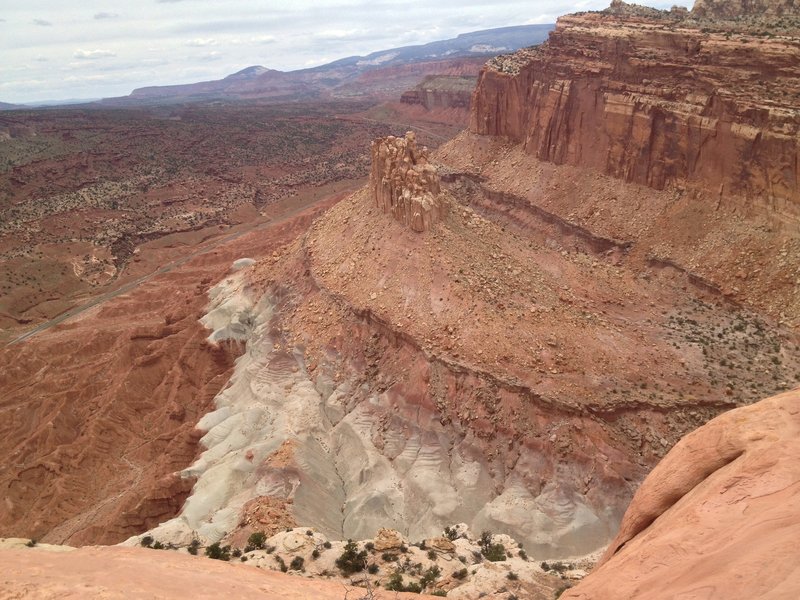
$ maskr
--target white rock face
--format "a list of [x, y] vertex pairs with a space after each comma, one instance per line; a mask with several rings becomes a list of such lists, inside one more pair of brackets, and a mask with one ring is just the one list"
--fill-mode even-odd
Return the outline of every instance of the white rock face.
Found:
[[[501, 488], [471, 434], [459, 434], [439, 421], [439, 414], [385, 393], [374, 394], [348, 380], [337, 384], [321, 375], [312, 380], [304, 365], [302, 352], [286, 347], [269, 297], [253, 303], [237, 271], [210, 290], [211, 304], [203, 323], [213, 331], [209, 341], [246, 340], [246, 352], [238, 359], [230, 383], [215, 399], [216, 409], [199, 421], [205, 453], [184, 474], [198, 479], [180, 515], [149, 532], [158, 540], [186, 545], [196, 536], [204, 543], [214, 543], [236, 528], [243, 504], [262, 495], [291, 500], [295, 521], [333, 539], [368, 539], [382, 528], [394, 528], [413, 541], [441, 534], [444, 527], [464, 521], [474, 531], [488, 530], [511, 534], [536, 555], [546, 557], [582, 553], [600, 546], [609, 538], [609, 515], [599, 517], [583, 504], [579, 496], [546, 484], [540, 491], [532, 491], [523, 484], [537, 468], [536, 457], [523, 454]], [[125, 542], [135, 545], [139, 536]]]

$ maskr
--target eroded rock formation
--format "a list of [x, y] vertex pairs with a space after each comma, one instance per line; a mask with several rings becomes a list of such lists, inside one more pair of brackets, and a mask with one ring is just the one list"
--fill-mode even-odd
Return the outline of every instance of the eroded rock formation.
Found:
[[750, 35], [698, 26], [695, 20], [682, 21], [682, 13], [649, 10], [633, 17], [619, 11], [562, 16], [546, 45], [492, 60], [480, 76], [473, 103], [471, 130], [481, 135], [504, 136], [524, 145], [526, 151], [544, 161], [585, 167], [658, 189], [686, 180], [723, 196], [735, 194], [797, 209], [800, 202], [800, 163], [797, 144], [800, 122], [796, 108], [800, 91], [800, 41], [797, 37]]
[[372, 165], [370, 185], [375, 203], [384, 213], [391, 213], [394, 218], [417, 232], [428, 231], [445, 213], [445, 202], [441, 195], [439, 179], [435, 169], [428, 161], [426, 148], [417, 148], [415, 133], [409, 132], [402, 138], [392, 136], [374, 141], [372, 145]]
[[645, 480], [632, 501], [615, 540], [609, 546], [600, 566], [582, 583], [562, 597], [578, 600], [698, 597], [739, 599], [762, 598], [792, 598], [800, 596], [796, 541], [800, 532], [800, 390], [796, 390], [723, 414], [681, 440]]
[[415, 105], [423, 105], [427, 110], [440, 109], [469, 109], [471, 101], [471, 96], [477, 81], [477, 77], [463, 76], [451, 76], [433, 75], [427, 77], [418, 85], [414, 89], [404, 92], [401, 97], [401, 103]]

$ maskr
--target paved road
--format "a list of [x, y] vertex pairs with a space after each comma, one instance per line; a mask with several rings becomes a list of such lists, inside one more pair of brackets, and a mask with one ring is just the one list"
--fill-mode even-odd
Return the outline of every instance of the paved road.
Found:
[[224, 236], [180, 258], [170, 262], [155, 271], [131, 281], [114, 290], [93, 298], [85, 303], [75, 307], [50, 320], [40, 324], [8, 342], [5, 346], [10, 346], [26, 340], [54, 326], [64, 322], [96, 306], [136, 288], [145, 282], [157, 276], [171, 271], [196, 257], [207, 253], [246, 234], [271, 227], [290, 220], [320, 200], [312, 200], [296, 208], [275, 218]]
[[[93, 298], [85, 303], [75, 307], [48, 321], [42, 323], [10, 341], [5, 345], [10, 346], [24, 341], [50, 328], [66, 321], [92, 308], [118, 296], [127, 293], [154, 277], [171, 271], [197, 256], [207, 253], [219, 246], [236, 239], [250, 232], [266, 228], [287, 221], [307, 209], [318, 201], [310, 201], [295, 209], [274, 219], [222, 237], [212, 243], [185, 256], [175, 260], [148, 274], [131, 281], [116, 289]], [[332, 118], [344, 120], [356, 120], [370, 122], [419, 130], [445, 141], [449, 139], [425, 128], [404, 123], [385, 121], [353, 116], [344, 117], [336, 115]]]

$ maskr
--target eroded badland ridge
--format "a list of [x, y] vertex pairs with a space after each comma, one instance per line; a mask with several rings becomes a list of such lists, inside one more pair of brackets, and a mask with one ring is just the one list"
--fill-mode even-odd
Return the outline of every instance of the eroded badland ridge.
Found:
[[[457, 598], [549, 598], [578, 573], [560, 562], [610, 546], [599, 569], [570, 593], [574, 598], [654, 597], [689, 591], [697, 580], [729, 598], [798, 590], [787, 532], [795, 531], [797, 392], [754, 403], [799, 385], [800, 247], [798, 240], [798, 36], [792, 3], [765, 3], [756, 18], [749, 3], [720, 21], [717, 3], [699, 3], [694, 13], [646, 9], [615, 1], [608, 11], [563, 17], [546, 45], [495, 59], [484, 68], [474, 95], [470, 130], [431, 152], [410, 133], [373, 141], [370, 182], [310, 223], [309, 215], [269, 236], [252, 233], [171, 275], [171, 285], [207, 277], [186, 305], [145, 348], [147, 355], [170, 351], [166, 341], [199, 329], [202, 293], [211, 297], [201, 321], [209, 336], [195, 351], [218, 359], [212, 374], [227, 378], [197, 424], [201, 454], [177, 476], [166, 463], [150, 474], [194, 483], [179, 512], [159, 511], [156, 526], [130, 510], [126, 527], [109, 511], [103, 531], [137, 533], [127, 543], [155, 542], [183, 547], [245, 546], [252, 533], [265, 532], [263, 547], [244, 548], [248, 562], [266, 569], [351, 578], [377, 586], [411, 586]], [[5, 470], [16, 522], [35, 526], [45, 520], [41, 483], [65, 481], [54, 458], [64, 417], [43, 429], [37, 463]], [[96, 317], [120, 314], [160, 288], [155, 284], [105, 304]], [[65, 343], [95, 316], [90, 315], [28, 344]], [[776, 576], [741, 580], [726, 576], [753, 564], [774, 564]], [[147, 435], [159, 440], [171, 415], [152, 422]], [[46, 397], [45, 377], [30, 373], [32, 392]], [[783, 527], [779, 552], [766, 545], [777, 522]], [[689, 561], [695, 552], [719, 551], [718, 561]], [[12, 440], [25, 430], [18, 416], [4, 437]], [[655, 546], [674, 575], [651, 563]], [[137, 349], [124, 339], [119, 350], [138, 360]], [[64, 533], [51, 526], [38, 531], [54, 540]], [[87, 543], [98, 530], [74, 528]], [[739, 553], [736, 561], [725, 560], [726, 548]], [[367, 561], [350, 573], [348, 560]], [[359, 540], [348, 556], [347, 537]]]

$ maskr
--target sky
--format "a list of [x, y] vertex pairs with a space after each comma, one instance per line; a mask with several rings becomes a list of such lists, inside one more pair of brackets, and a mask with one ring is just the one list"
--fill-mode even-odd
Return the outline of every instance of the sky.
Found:
[[[0, 101], [18, 103], [65, 99], [88, 99], [127, 95], [136, 87], [186, 83], [217, 79], [254, 64], [281, 70], [293, 70], [323, 64], [339, 58], [456, 37], [460, 33], [505, 26], [554, 22], [559, 15], [584, 10], [598, 10], [607, 7], [611, 0], [428, 0], [419, 2], [411, 0], [141, 0], [134, 2], [91, 0], [0, 0]], [[638, 0], [642, 4], [662, 8], [678, 5], [691, 6], [691, 1]]]

